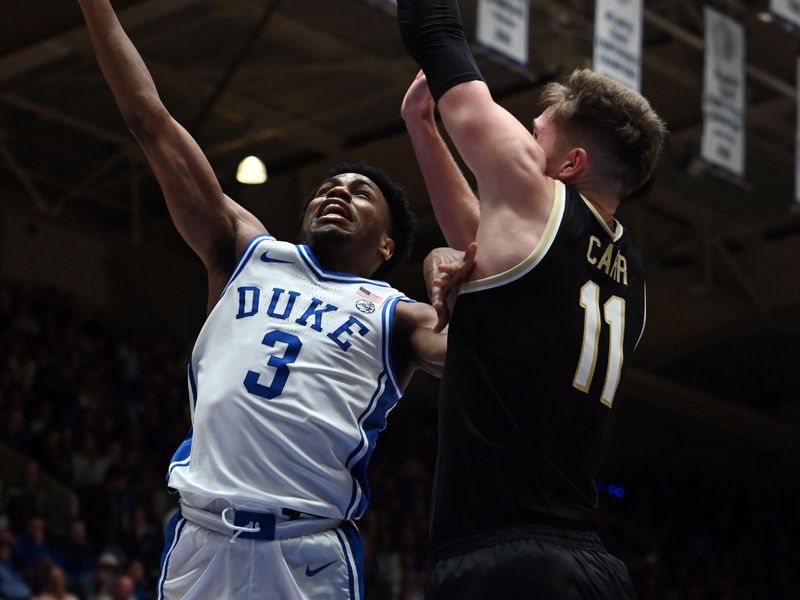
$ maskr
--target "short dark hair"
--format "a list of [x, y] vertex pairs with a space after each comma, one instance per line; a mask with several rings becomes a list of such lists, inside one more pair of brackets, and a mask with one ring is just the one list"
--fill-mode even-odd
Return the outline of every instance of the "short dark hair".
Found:
[[609, 78], [587, 69], [580, 69], [573, 72], [565, 85], [553, 82], [546, 86], [542, 95], [542, 101], [551, 111], [552, 119], [569, 133], [585, 136], [605, 148], [610, 162], [606, 167], [610, 178], [616, 181], [623, 199], [644, 185], [653, 172], [663, 147], [666, 130], [665, 124], [642, 95]]
[[[415, 216], [410, 206], [405, 189], [389, 177], [387, 173], [383, 170], [363, 162], [348, 163], [342, 162], [331, 168], [323, 177], [323, 182], [345, 173], [354, 173], [362, 175], [368, 178], [378, 186], [387, 202], [390, 213], [390, 221], [389, 234], [395, 244], [394, 252], [391, 258], [383, 263], [370, 277], [377, 279], [383, 279], [392, 271], [409, 257], [413, 246], [414, 236]], [[309, 194], [304, 203], [304, 212], [316, 194], [316, 189]]]

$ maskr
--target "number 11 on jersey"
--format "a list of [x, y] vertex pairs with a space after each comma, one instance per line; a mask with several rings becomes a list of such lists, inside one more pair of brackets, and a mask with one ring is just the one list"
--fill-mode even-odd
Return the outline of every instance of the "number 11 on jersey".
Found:
[[[584, 393], [588, 393], [594, 374], [597, 358], [601, 324], [600, 287], [592, 281], [588, 281], [580, 290], [580, 304], [585, 313], [583, 339], [580, 357], [573, 381], [573, 386]], [[620, 378], [623, 361], [623, 351], [625, 312], [625, 299], [613, 295], [603, 306], [604, 321], [609, 325], [609, 348], [606, 374], [601, 396], [601, 402], [611, 409]]]

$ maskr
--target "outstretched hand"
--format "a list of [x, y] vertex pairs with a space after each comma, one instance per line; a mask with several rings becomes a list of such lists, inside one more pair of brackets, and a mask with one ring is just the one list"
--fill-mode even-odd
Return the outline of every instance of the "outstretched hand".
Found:
[[420, 70], [409, 87], [406, 93], [401, 106], [401, 116], [405, 121], [414, 120], [434, 120], [434, 115], [435, 103], [428, 86], [425, 74]]
[[437, 313], [438, 319], [433, 331], [438, 332], [443, 330], [449, 322], [459, 288], [468, 278], [475, 266], [475, 257], [477, 250], [477, 243], [471, 242], [464, 253], [448, 248], [442, 248], [433, 251], [430, 256], [431, 279], [429, 289], [431, 302]]

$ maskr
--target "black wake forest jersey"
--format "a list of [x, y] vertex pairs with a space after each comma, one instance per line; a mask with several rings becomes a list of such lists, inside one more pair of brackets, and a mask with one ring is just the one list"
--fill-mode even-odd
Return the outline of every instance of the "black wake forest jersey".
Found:
[[619, 223], [612, 232], [589, 203], [575, 191], [555, 181], [555, 203], [541, 240], [529, 258], [505, 273], [467, 284], [460, 294], [450, 325], [447, 357], [440, 390], [438, 454], [434, 488], [431, 540], [434, 546], [464, 535], [498, 528], [530, 524], [561, 524], [579, 527], [592, 526], [598, 496], [593, 478], [599, 466], [605, 434], [627, 361], [639, 340], [645, 322], [645, 290], [641, 257]]

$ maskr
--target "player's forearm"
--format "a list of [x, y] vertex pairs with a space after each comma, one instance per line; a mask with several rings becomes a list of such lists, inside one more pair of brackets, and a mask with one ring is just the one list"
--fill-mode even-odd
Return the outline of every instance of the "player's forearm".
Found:
[[471, 241], [475, 241], [480, 218], [479, 202], [469, 185], [433, 121], [433, 120], [407, 120], [407, 128], [437, 221], [450, 247], [463, 251]]
[[140, 134], [148, 125], [158, 118], [166, 117], [166, 112], [159, 97], [153, 80], [142, 58], [123, 29], [111, 5], [109, 0], [77, 0], [83, 13], [100, 68], [115, 98], [123, 117], [131, 130], [136, 135]]
[[437, 101], [449, 89], [461, 83], [483, 79], [472, 55], [464, 33], [462, 21], [457, 0], [398, 0], [398, 22], [402, 39], [408, 51], [426, 75], [433, 98]]

